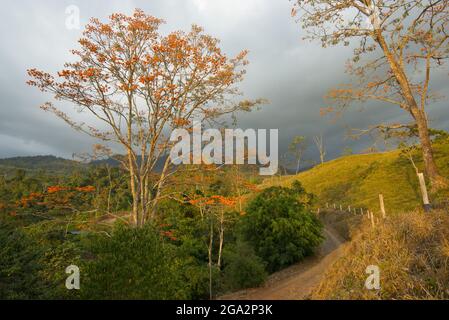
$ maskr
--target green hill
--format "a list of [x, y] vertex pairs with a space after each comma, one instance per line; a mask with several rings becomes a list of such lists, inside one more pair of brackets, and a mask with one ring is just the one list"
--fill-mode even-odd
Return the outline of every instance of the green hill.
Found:
[[68, 173], [77, 170], [81, 169], [85, 166], [81, 163], [76, 161], [60, 158], [53, 156], [38, 156], [20, 157], [16, 157], [4, 159], [0, 159], [0, 172], [7, 173], [14, 172], [18, 170], [22, 170], [30, 172], [45, 171], [49, 173]]
[[[373, 211], [379, 211], [378, 194], [383, 193], [385, 200], [386, 210], [392, 212], [402, 212], [412, 210], [420, 206], [421, 202], [421, 197], [418, 180], [410, 161], [405, 157], [401, 156], [399, 150], [382, 153], [353, 155], [340, 158], [318, 166], [294, 176], [267, 179], [264, 184], [271, 185], [276, 184], [287, 185], [296, 180], [301, 181], [306, 189], [316, 195], [318, 199], [318, 206], [324, 207], [325, 205], [342, 204], [346, 209], [348, 205], [359, 208], [367, 208]], [[434, 143], [434, 148], [437, 164], [444, 176], [449, 177], [449, 141]], [[419, 170], [424, 171], [420, 153], [416, 151], [414, 158]]]

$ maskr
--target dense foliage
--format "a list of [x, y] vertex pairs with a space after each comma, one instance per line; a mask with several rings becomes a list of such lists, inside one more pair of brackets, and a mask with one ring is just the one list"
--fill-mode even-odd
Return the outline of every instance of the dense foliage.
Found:
[[[160, 203], [158, 218], [142, 228], [135, 228], [128, 225], [130, 202], [126, 173], [119, 168], [103, 165], [85, 167], [83, 171], [67, 172], [63, 175], [52, 172], [16, 170], [0, 178], [0, 241], [2, 245], [0, 261], [0, 298], [16, 299], [209, 299], [229, 292], [261, 285], [269, 273], [298, 260], [312, 251], [311, 244], [320, 242], [309, 236], [313, 233], [307, 223], [315, 226], [315, 233], [321, 230], [306, 208], [312, 199], [299, 185], [279, 193], [264, 191], [258, 196], [259, 190], [253, 174], [236, 168], [221, 170], [206, 167], [178, 172], [174, 179], [176, 183], [171, 193], [175, 196]], [[295, 253], [292, 259], [285, 259], [275, 267], [257, 241], [248, 236], [250, 231], [245, 227], [254, 217], [260, 199], [268, 194], [280, 209], [278, 218], [274, 219], [280, 238], [267, 233], [263, 224], [256, 224], [255, 234], [268, 237], [265, 241], [280, 253], [289, 254], [295, 251], [286, 237], [291, 237], [300, 256]], [[65, 283], [68, 276], [65, 271], [69, 265], [77, 265], [80, 269], [81, 290], [67, 290]], [[255, 195], [256, 197], [245, 210], [245, 203]], [[285, 206], [287, 213], [284, 217], [282, 211]], [[288, 219], [281, 223], [281, 217]]]
[[268, 188], [262, 192], [252, 201], [248, 205], [245, 216], [242, 220], [242, 231], [246, 240], [255, 248], [256, 254], [262, 258], [267, 264], [267, 269], [272, 272], [292, 264], [313, 253], [313, 250], [322, 242], [322, 226], [318, 219], [314, 216], [298, 198], [302, 194], [303, 190], [299, 184], [295, 184], [294, 188], [274, 187]]
[[174, 247], [164, 242], [154, 228], [149, 225], [139, 229], [126, 227], [122, 225], [118, 225], [110, 237], [98, 235], [91, 239], [89, 246], [90, 257], [86, 260], [82, 273], [87, 275], [83, 278], [82, 296], [91, 299], [189, 299], [188, 293], [184, 290], [185, 284], [181, 269], [183, 263], [176, 258]]
[[39, 295], [42, 288], [43, 284], [40, 278], [36, 276], [42, 268], [37, 259], [41, 253], [37, 247], [33, 245], [31, 241], [20, 231], [16, 230], [9, 225], [4, 223], [0, 223], [0, 241], [1, 245], [0, 250], [0, 298], [5, 299], [27, 299], [35, 297]]

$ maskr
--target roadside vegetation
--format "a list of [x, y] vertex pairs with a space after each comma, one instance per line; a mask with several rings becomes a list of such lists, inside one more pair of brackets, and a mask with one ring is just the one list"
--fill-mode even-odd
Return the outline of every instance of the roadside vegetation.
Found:
[[[373, 229], [368, 221], [357, 224], [357, 228], [353, 234], [352, 240], [346, 247], [342, 257], [327, 271], [320, 285], [315, 289], [310, 298], [315, 299], [412, 299], [416, 300], [425, 299], [449, 299], [449, 244], [448, 240], [449, 230], [449, 217], [447, 212], [434, 212], [427, 214], [420, 212], [407, 212], [392, 216], [381, 222]], [[365, 283], [368, 276], [365, 269], [371, 265], [379, 266], [380, 273], [380, 290], [367, 290]]]
[[[293, 188], [274, 188], [263, 191], [253, 182], [251, 171], [239, 173], [239, 179], [232, 179], [236, 172], [233, 168], [218, 170], [209, 166], [194, 172], [187, 170], [172, 177], [182, 186], [173, 190], [173, 197], [160, 202], [157, 219], [141, 228], [135, 228], [130, 221], [129, 215], [131, 196], [124, 173], [119, 167], [94, 166], [73, 174], [56, 175], [43, 172], [27, 172], [20, 170], [0, 179], [1, 210], [0, 215], [0, 234], [2, 246], [0, 254], [0, 297], [6, 299], [206, 299], [228, 292], [261, 285], [270, 273], [297, 262], [312, 254], [321, 241], [321, 224], [310, 210], [310, 195], [297, 182]], [[70, 265], [79, 266], [81, 275], [81, 291], [65, 289], [66, 269]]]

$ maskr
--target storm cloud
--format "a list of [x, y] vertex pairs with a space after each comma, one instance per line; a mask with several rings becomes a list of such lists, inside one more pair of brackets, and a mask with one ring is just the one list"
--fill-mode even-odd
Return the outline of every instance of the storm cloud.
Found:
[[[354, 106], [354, 112], [349, 112], [334, 122], [320, 115], [320, 108], [324, 106], [323, 96], [330, 87], [350, 81], [344, 71], [345, 61], [351, 54], [351, 47], [340, 47], [324, 49], [317, 43], [310, 43], [302, 40], [304, 33], [290, 16], [291, 2], [287, 0], [204, 0], [100, 1], [23, 0], [2, 2], [0, 37], [3, 43], [0, 53], [0, 158], [21, 155], [52, 154], [69, 158], [74, 153], [88, 152], [94, 141], [68, 127], [58, 119], [37, 108], [50, 98], [26, 85], [26, 69], [34, 67], [53, 72], [60, 69], [65, 61], [72, 59], [69, 50], [75, 47], [83, 26], [92, 17], [104, 19], [113, 12], [131, 14], [134, 8], [141, 8], [147, 13], [167, 20], [162, 32], [181, 29], [186, 31], [193, 23], [203, 26], [208, 33], [220, 39], [223, 51], [232, 56], [245, 48], [250, 51], [247, 77], [240, 87], [247, 98], [267, 98], [270, 102], [259, 111], [241, 115], [238, 123], [241, 128], [278, 128], [280, 136], [280, 152], [286, 152], [289, 141], [296, 135], [305, 135], [312, 145], [312, 136], [323, 134], [330, 159], [338, 156], [347, 145], [356, 151], [366, 148], [369, 140], [351, 141], [346, 138], [347, 127], [363, 128], [381, 121], [400, 122], [410, 121], [408, 116], [395, 107], [385, 106]], [[447, 99], [430, 107], [429, 117], [433, 127], [448, 129]], [[74, 5], [80, 9], [81, 30], [70, 30], [65, 27], [66, 7]], [[447, 71], [436, 78], [433, 85], [443, 92], [448, 92]], [[317, 158], [317, 151], [311, 145], [308, 156], [312, 159]]]

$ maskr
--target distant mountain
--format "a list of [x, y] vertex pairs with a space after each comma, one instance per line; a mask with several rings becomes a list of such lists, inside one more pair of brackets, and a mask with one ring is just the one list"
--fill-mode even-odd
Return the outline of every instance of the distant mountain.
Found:
[[118, 167], [121, 165], [119, 161], [115, 159], [111, 158], [106, 158], [108, 159], [94, 160], [89, 163], [89, 165], [98, 166], [103, 166], [108, 165], [111, 167]]
[[3, 171], [8, 171], [21, 169], [27, 171], [35, 171], [44, 170], [48, 172], [57, 172], [59, 173], [68, 172], [85, 168], [85, 165], [79, 162], [71, 160], [61, 158], [50, 155], [44, 156], [15, 157], [12, 158], [0, 159], [0, 168]]
[[[59, 174], [64, 173], [70, 173], [74, 171], [84, 170], [94, 166], [103, 166], [108, 165], [112, 167], [118, 167], [122, 164], [118, 160], [111, 158], [98, 160], [94, 160], [88, 163], [84, 163], [77, 161], [62, 158], [50, 155], [43, 156], [34, 156], [16, 157], [0, 159], [0, 174], [6, 173], [9, 174], [13, 173], [17, 170], [24, 170], [28, 172], [33, 172], [44, 171], [48, 173], [55, 173]], [[155, 167], [155, 171], [162, 171], [165, 158], [158, 161]]]
[[[90, 163], [84, 163], [77, 161], [62, 158], [50, 155], [43, 156], [36, 156], [16, 157], [0, 159], [0, 173], [14, 174], [15, 171], [19, 169], [32, 172], [44, 171], [48, 173], [55, 173], [57, 174], [70, 173], [74, 171], [85, 170], [92, 166], [103, 166], [107, 165], [111, 167], [118, 167], [122, 164], [118, 160], [111, 158], [91, 161]], [[154, 172], [161, 172], [167, 157], [162, 157], [157, 162], [154, 168]], [[241, 171], [250, 173], [255, 171], [260, 165], [241, 165]], [[294, 172], [289, 168], [284, 169], [281, 165], [279, 170], [279, 174], [284, 175], [294, 174]], [[227, 166], [222, 167], [227, 169]]]

